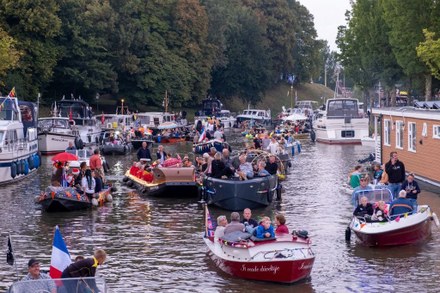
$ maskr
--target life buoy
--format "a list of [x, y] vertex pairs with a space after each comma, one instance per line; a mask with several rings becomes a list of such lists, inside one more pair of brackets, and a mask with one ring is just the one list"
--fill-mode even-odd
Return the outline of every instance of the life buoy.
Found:
[[437, 213], [432, 213], [432, 218], [434, 221], [434, 222], [438, 228], [440, 225], [440, 223], [437, 215], [435, 214]]
[[34, 158], [35, 157], [31, 156], [29, 158], [28, 156], [28, 161], [29, 169], [31, 170], [35, 168], [34, 163]]
[[27, 175], [29, 172], [29, 167], [28, 160], [22, 160], [22, 161], [24, 165], [23, 171], [24, 175]]
[[11, 162], [11, 177], [14, 178], [17, 176], [17, 166], [15, 162]]

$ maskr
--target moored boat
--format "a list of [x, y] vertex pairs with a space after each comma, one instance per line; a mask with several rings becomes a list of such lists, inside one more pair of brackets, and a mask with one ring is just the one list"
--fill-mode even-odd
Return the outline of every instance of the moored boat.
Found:
[[59, 153], [64, 152], [71, 142], [75, 147], [80, 148], [82, 147], [78, 139], [79, 133], [71, 128], [73, 127], [69, 122], [69, 118], [63, 117], [46, 117], [38, 119], [38, 144], [39, 150], [42, 155], [50, 155]]
[[[384, 222], [374, 221], [365, 218], [353, 216], [352, 220], [349, 227], [355, 234], [360, 243], [366, 246], [394, 246], [420, 243], [426, 241], [431, 236], [431, 222], [434, 218], [438, 222], [437, 216], [433, 213], [428, 205], [417, 205], [412, 212], [399, 215], [394, 215], [392, 219], [388, 219]], [[392, 201], [392, 194], [388, 189], [383, 188], [366, 191], [362, 191], [354, 195], [355, 202], [356, 206], [364, 195], [368, 200], [372, 204], [379, 201], [383, 201], [388, 204]], [[349, 240], [348, 235], [346, 240]]]
[[38, 141], [36, 123], [37, 125], [37, 111], [36, 107], [33, 103], [20, 101], [15, 96], [15, 89], [6, 97], [0, 97], [0, 185], [12, 182], [21, 179], [35, 171], [40, 165], [40, 158], [38, 154]]
[[[205, 235], [203, 239], [209, 250], [210, 257], [221, 270], [235, 277], [246, 279], [283, 283], [294, 283], [309, 277], [313, 267], [315, 256], [311, 248], [311, 241], [307, 236], [301, 237], [295, 234], [282, 234], [268, 240], [257, 239], [250, 234], [246, 233], [241, 233], [234, 239], [229, 239], [228, 234], [216, 241], [213, 236], [213, 230], [207, 227]], [[207, 217], [209, 226], [210, 217], [208, 213]]]

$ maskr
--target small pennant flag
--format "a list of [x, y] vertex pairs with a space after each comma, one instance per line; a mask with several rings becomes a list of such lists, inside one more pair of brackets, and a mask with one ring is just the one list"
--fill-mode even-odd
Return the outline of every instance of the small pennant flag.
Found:
[[360, 229], [361, 229], [367, 224], [364, 223], [360, 225]]
[[16, 97], [16, 93], [15, 88], [14, 86], [10, 92], [9, 91], [8, 97], [11, 98]]
[[400, 220], [400, 216], [397, 216], [395, 220], [397, 222], [401, 221]]

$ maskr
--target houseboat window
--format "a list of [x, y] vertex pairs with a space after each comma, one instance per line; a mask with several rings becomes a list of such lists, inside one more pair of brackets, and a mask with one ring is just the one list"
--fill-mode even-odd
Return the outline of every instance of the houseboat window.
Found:
[[408, 132], [408, 150], [411, 151], [416, 151], [416, 124], [414, 123], [409, 123]]
[[391, 142], [390, 136], [391, 132], [391, 121], [389, 120], [384, 120], [384, 144], [390, 146]]
[[433, 138], [435, 138], [440, 139], [440, 125], [433, 125]]
[[355, 137], [355, 131], [351, 130], [344, 130], [346, 131], [341, 131], [341, 137], [346, 138], [351, 138]]
[[396, 124], [396, 147], [402, 149], [403, 149], [403, 141], [404, 129], [404, 125], [403, 121], [397, 121]]

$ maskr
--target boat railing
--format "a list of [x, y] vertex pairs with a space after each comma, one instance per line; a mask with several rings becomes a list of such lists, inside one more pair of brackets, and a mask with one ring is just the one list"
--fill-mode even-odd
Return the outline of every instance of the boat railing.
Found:
[[15, 151], [19, 151], [28, 150], [28, 148], [29, 142], [24, 138], [16, 141], [5, 143], [4, 144], [2, 148], [3, 151], [13, 152]]
[[84, 278], [74, 278], [52, 279], [46, 279], [30, 280], [20, 281], [13, 283], [8, 292], [11, 293], [26, 293], [30, 292], [39, 293], [50, 293], [55, 291], [62, 292], [99, 292], [104, 293], [108, 291], [106, 283], [104, 279], [99, 277], [86, 277]]

